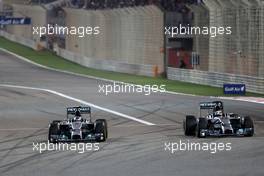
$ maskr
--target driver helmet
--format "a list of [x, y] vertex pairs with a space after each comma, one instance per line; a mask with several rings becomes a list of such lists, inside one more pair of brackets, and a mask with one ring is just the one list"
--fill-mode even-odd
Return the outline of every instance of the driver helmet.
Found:
[[219, 110], [214, 112], [214, 117], [222, 117], [223, 115], [223, 114], [222, 110]]
[[75, 118], [73, 119], [77, 120], [80, 120], [81, 118], [81, 114], [79, 110], [78, 109], [75, 113]]
[[222, 110], [220, 109], [222, 108], [218, 105], [216, 105], [213, 110], [215, 112]]

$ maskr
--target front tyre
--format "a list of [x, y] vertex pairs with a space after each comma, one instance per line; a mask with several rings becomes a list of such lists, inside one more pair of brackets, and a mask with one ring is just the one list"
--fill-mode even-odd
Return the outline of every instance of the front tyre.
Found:
[[243, 127], [246, 133], [245, 134], [246, 137], [252, 137], [254, 134], [254, 127], [253, 120], [248, 116], [247, 115], [244, 119], [244, 122]]
[[52, 137], [54, 136], [58, 136], [59, 134], [59, 129], [58, 125], [59, 121], [53, 121], [49, 126], [48, 140], [50, 143], [54, 143], [57, 141]]
[[102, 142], [106, 141], [107, 135], [108, 135], [107, 132], [107, 125], [106, 120], [102, 119], [97, 119], [95, 122], [95, 135], [100, 135], [96, 137], [96, 141], [98, 142]]
[[197, 121], [195, 117], [196, 116], [187, 115], [185, 121], [183, 122], [184, 128], [184, 132], [186, 136], [195, 136], [196, 133]]

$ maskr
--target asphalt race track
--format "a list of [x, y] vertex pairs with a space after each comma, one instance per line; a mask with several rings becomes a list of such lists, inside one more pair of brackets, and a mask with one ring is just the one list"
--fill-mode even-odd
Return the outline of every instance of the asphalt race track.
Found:
[[[192, 175], [201, 176], [223, 175], [241, 176], [245, 175], [264, 176], [263, 166], [264, 156], [264, 105], [237, 101], [224, 101], [226, 111], [236, 112], [245, 115], [249, 115], [255, 120], [255, 136], [251, 138], [215, 138], [201, 139], [183, 136], [182, 121], [186, 114], [197, 114], [199, 101], [212, 101], [212, 98], [154, 93], [148, 96], [139, 93], [132, 94], [126, 93], [105, 95], [98, 92], [98, 85], [109, 83], [98, 80], [47, 70], [25, 62], [0, 51], [0, 83], [14, 85], [50, 89], [94, 104], [115, 111], [156, 124], [152, 126], [144, 124], [94, 108], [92, 110], [93, 118], [106, 118], [109, 125], [109, 139], [100, 145], [100, 151], [87, 151], [81, 154], [74, 151], [47, 151], [40, 153], [32, 149], [33, 142], [47, 142], [48, 125], [52, 120], [65, 118], [65, 107], [79, 105], [77, 102], [43, 91], [4, 87], [0, 85], [0, 175], [6, 176], [51, 176], [55, 175], [64, 176], [104, 176], [188, 176]], [[214, 154], [208, 151], [177, 151], [173, 154], [164, 150], [164, 142], [178, 142], [181, 140], [195, 142], [220, 143], [232, 143], [232, 151], [219, 151]]]

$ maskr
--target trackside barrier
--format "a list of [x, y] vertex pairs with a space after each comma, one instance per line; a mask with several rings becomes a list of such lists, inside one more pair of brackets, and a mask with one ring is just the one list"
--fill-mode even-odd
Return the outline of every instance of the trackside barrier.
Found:
[[[96, 35], [92, 35], [81, 38], [77, 36], [70, 35], [66, 36], [66, 49], [71, 52], [75, 53], [75, 55], [82, 55], [83, 57], [76, 58], [77, 63], [84, 63], [85, 66], [92, 65], [96, 68], [100, 67], [101, 69], [112, 70], [119, 72], [135, 73], [141, 75], [153, 76], [152, 70], [152, 66], [158, 66], [159, 75], [164, 69], [164, 52], [159, 51], [164, 45], [163, 12], [156, 6], [151, 5], [149, 6], [128, 8], [124, 8], [108, 10], [90, 10], [65, 8], [66, 16], [66, 22], [67, 26], [100, 26], [100, 34]], [[95, 63], [105, 63], [102, 67]], [[73, 56], [70, 60], [75, 61]]]
[[247, 91], [264, 94], [264, 78], [254, 77], [250, 76], [238, 75], [224, 73], [210, 72], [195, 70], [182, 69], [178, 68], [173, 68], [169, 67], [168, 70], [168, 79], [172, 80], [176, 80], [194, 83], [212, 86], [218, 87], [222, 87], [224, 83], [232, 83], [245, 84], [247, 89]]
[[[168, 79], [172, 80], [176, 80], [207, 85], [219, 87], [222, 87], [224, 83], [242, 83], [246, 85], [248, 91], [258, 93], [264, 93], [264, 78], [253, 77], [249, 76], [238, 75], [222, 73], [201, 71], [197, 70], [191, 70], [175, 68], [168, 67]], [[119, 63], [115, 61], [105, 60], [99, 60], [89, 59], [88, 57], [82, 56], [72, 52], [63, 49], [59, 49], [57, 54], [62, 57], [80, 64], [86, 66], [98, 69], [113, 71], [120, 71], [120, 67], [124, 73], [139, 74], [144, 75], [153, 76], [153, 66], [149, 65], [136, 65], [123, 63]], [[34, 49], [36, 49], [36, 42], [23, 38], [19, 38], [11, 34], [9, 34], [3, 31], [0, 31], [0, 35], [8, 39], [19, 43]]]
[[27, 43], [31, 40], [38, 42], [40, 41], [40, 36], [38, 35], [33, 35], [33, 27], [37, 27], [44, 26], [47, 24], [47, 12], [42, 6], [34, 5], [13, 4], [12, 4], [13, 10], [13, 16], [16, 17], [27, 17], [31, 19], [31, 24], [29, 25], [7, 25], [6, 28], [6, 32], [15, 35], [20, 41], [21, 39], [24, 44], [24, 39], [28, 41], [25, 42]]
[[22, 37], [17, 36], [6, 32], [4, 31], [0, 31], [0, 36], [1, 36], [5, 38], [14, 42], [17, 42], [18, 43], [26, 46], [36, 50], [37, 49], [37, 45], [36, 42], [33, 41], [33, 40]]
[[125, 63], [118, 61], [113, 60], [95, 59], [84, 56], [67, 50], [61, 49], [59, 49], [57, 55], [58, 55], [66, 59], [84, 66], [101, 70], [105, 70], [110, 71], [119, 72], [132, 74], [149, 76], [153, 76], [153, 66], [151, 65], [135, 64]]

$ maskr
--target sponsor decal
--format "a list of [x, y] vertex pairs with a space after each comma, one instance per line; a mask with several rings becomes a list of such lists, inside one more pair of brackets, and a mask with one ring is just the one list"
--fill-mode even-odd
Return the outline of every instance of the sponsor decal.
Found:
[[245, 95], [246, 93], [246, 85], [244, 84], [225, 84], [223, 85], [224, 93], [225, 94], [230, 94]]
[[3, 16], [0, 16], [0, 25], [30, 25], [31, 23], [31, 18], [26, 18], [28, 17], [22, 18], [13, 18], [9, 17], [7, 18]]

